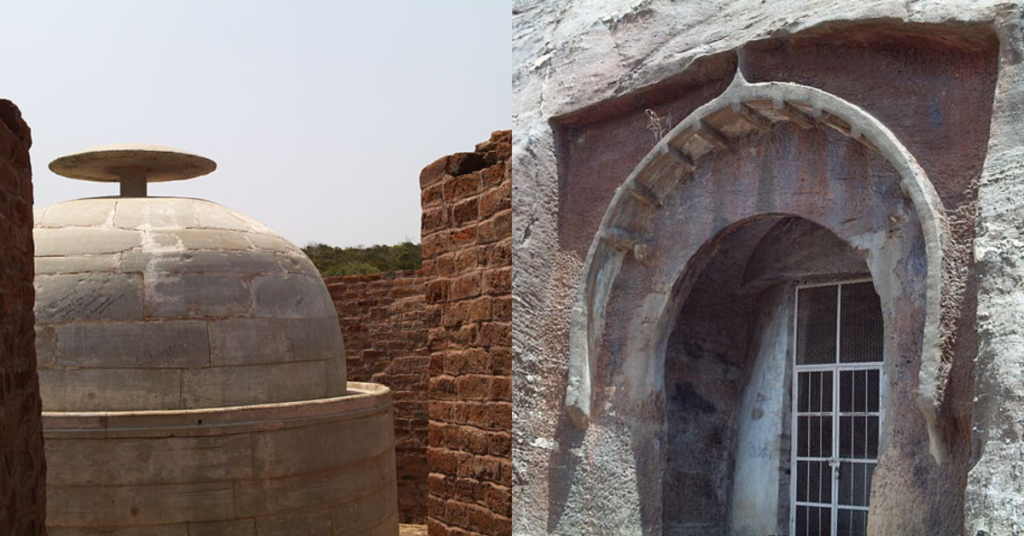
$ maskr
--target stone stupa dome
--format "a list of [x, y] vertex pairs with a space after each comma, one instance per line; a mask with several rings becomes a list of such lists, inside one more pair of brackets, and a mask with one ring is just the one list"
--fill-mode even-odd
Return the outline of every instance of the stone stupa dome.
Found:
[[123, 196], [73, 200], [35, 210], [37, 347], [44, 411], [128, 411], [209, 408], [309, 400], [345, 395], [346, 379], [343, 343], [333, 303], [317, 269], [301, 250], [258, 222], [221, 205], [205, 200], [174, 197], [145, 197], [145, 182], [187, 179], [216, 169], [213, 161], [173, 149], [146, 145], [123, 145], [96, 148], [56, 159], [50, 168], [59, 174], [88, 180], [121, 181]]
[[38, 209], [35, 214], [37, 351], [47, 466], [47, 524], [52, 534], [338, 534], [398, 536], [397, 495], [391, 393], [385, 386], [347, 381], [342, 336], [334, 305], [317, 269], [299, 249], [258, 222], [210, 201], [175, 197], [146, 197], [147, 182], [185, 179], [211, 172], [217, 166], [206, 158], [163, 147], [131, 145], [102, 147], [56, 159], [50, 169], [79, 179], [120, 182], [122, 196], [75, 200]]

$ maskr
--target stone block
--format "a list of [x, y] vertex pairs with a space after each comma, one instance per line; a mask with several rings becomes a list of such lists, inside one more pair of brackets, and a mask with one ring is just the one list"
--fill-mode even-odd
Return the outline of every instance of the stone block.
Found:
[[228, 209], [218, 204], [203, 200], [195, 200], [195, 208], [200, 226], [206, 228], [225, 229], [252, 233], [253, 229], [249, 222], [244, 217], [234, 214]]
[[344, 345], [341, 332], [336, 319], [329, 316], [324, 318], [316, 318], [286, 321], [290, 323], [289, 334], [291, 341], [291, 348], [296, 360], [312, 360], [344, 358]]
[[250, 315], [252, 311], [252, 300], [249, 288], [239, 276], [233, 274], [219, 275], [185, 273], [177, 275], [169, 275], [145, 281], [145, 309], [147, 317], [162, 318], [178, 318], [183, 317], [196, 318]]
[[115, 527], [101, 527], [91, 528], [54, 526], [48, 522], [48, 536], [191, 536], [188, 523], [179, 523], [167, 525]]
[[168, 322], [128, 323], [78, 323], [56, 326], [56, 365], [61, 367], [186, 368], [209, 366], [210, 352], [206, 321], [172, 321]]
[[347, 393], [347, 364], [344, 355], [338, 357], [325, 362], [325, 370], [327, 394], [332, 396]]
[[141, 245], [141, 233], [123, 230], [88, 228], [63, 228], [59, 229], [39, 228], [33, 232], [35, 244], [35, 253], [36, 257], [115, 253], [122, 252]]
[[257, 277], [253, 281], [253, 291], [255, 296], [256, 316], [301, 318], [335, 316], [336, 312], [323, 282], [319, 277], [309, 277], [296, 275], [272, 276]]
[[98, 199], [81, 199], [49, 207], [44, 213], [40, 212], [41, 217], [36, 217], [36, 226], [41, 227], [98, 227], [108, 222], [114, 210], [117, 200], [112, 198], [102, 198]]
[[50, 274], [57, 273], [70, 274], [92, 272], [113, 272], [117, 270], [122, 254], [109, 254], [103, 255], [56, 257], [35, 257], [35, 274]]
[[245, 235], [233, 231], [213, 229], [178, 229], [174, 230], [156, 231], [148, 233], [154, 244], [159, 247], [174, 248], [193, 250], [246, 250], [251, 249], [252, 245]]
[[260, 249], [281, 252], [292, 252], [297, 250], [298, 248], [286, 240], [278, 236], [269, 234], [257, 233], [252, 233], [247, 236], [254, 247]]
[[[144, 408], [153, 410], [181, 408], [181, 370], [173, 369], [39, 369], [41, 393], [44, 411], [129, 411]], [[111, 389], [112, 384], [118, 386], [117, 390]]]
[[304, 275], [319, 278], [321, 277], [319, 271], [308, 257], [294, 249], [293, 252], [286, 254], [275, 254], [278, 262], [282, 270], [289, 273]]
[[234, 366], [184, 370], [181, 391], [183, 403], [186, 408], [216, 407], [305, 400], [324, 397], [327, 393], [325, 366], [323, 362], [300, 362], [283, 364], [256, 366]]
[[58, 486], [96, 486], [178, 484], [227, 481], [252, 478], [252, 454], [250, 437], [244, 434], [226, 436], [105, 439], [100, 450], [95, 440], [48, 439], [46, 443], [46, 456], [48, 467], [48, 483]]
[[386, 455], [365, 461], [337, 471], [312, 473], [280, 478], [250, 481], [235, 481], [237, 516], [261, 516], [320, 506], [329, 506], [353, 500], [369, 490], [393, 484], [395, 477], [394, 455]]
[[189, 251], [171, 250], [167, 251], [155, 250], [140, 251], [134, 250], [123, 253], [120, 269], [124, 272], [191, 273], [214, 273], [219, 272], [237, 274], [251, 274], [280, 273], [284, 271], [278, 255], [267, 252], [254, 250], [245, 251], [229, 250], [203, 250]]
[[[332, 527], [332, 516], [330, 511], [326, 509], [322, 510], [295, 512], [256, 518], [257, 535], [262, 536], [329, 536], [336, 533]], [[348, 527], [344, 527], [344, 532], [355, 533]]]
[[126, 229], [179, 229], [198, 226], [198, 222], [193, 204], [193, 200], [181, 198], [118, 198], [116, 210], [113, 219], [114, 226]]
[[209, 327], [210, 361], [213, 366], [262, 364], [298, 360], [292, 350], [291, 335], [292, 324], [284, 319], [262, 318], [239, 318], [212, 322]]
[[40, 275], [35, 278], [36, 302], [46, 305], [35, 310], [37, 324], [42, 324], [87, 319], [96, 321], [141, 320], [143, 316], [142, 299], [142, 278], [137, 274], [118, 274], [90, 273], [85, 274], [51, 275]]
[[234, 485], [230, 482], [223, 482], [158, 486], [85, 486], [79, 487], [47, 486], [47, 523], [54, 526], [71, 525], [101, 526], [150, 525], [180, 523], [190, 521], [215, 521], [234, 518]]
[[52, 367], [55, 361], [57, 352], [57, 343], [56, 332], [54, 328], [49, 326], [38, 326], [35, 330], [36, 362], [39, 368], [48, 368]]
[[199, 523], [188, 523], [188, 536], [257, 536], [256, 527], [256, 521], [252, 519]]
[[356, 500], [333, 508], [332, 513], [334, 527], [343, 528], [354, 534], [360, 534], [377, 524], [390, 522], [398, 524], [391, 517], [394, 513], [398, 500], [396, 486], [392, 485], [386, 485], [368, 493]]
[[253, 433], [253, 455], [254, 473], [257, 478], [272, 478], [319, 471], [327, 471], [349, 465], [364, 459], [378, 456], [393, 449], [393, 423], [389, 412], [361, 418], [293, 429]]

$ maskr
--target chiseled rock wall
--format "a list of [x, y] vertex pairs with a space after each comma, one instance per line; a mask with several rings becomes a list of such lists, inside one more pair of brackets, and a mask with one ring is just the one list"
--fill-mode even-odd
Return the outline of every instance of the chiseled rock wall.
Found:
[[0, 100], [0, 368], [0, 534], [34, 535], [45, 534], [45, 487], [46, 465], [44, 460], [41, 409], [34, 345], [33, 280], [32, 203], [31, 171], [28, 154], [31, 138], [29, 129], [22, 119], [19, 111], [10, 101]]
[[[1024, 213], [1015, 207], [1024, 192], [1021, 174], [1024, 40], [1019, 26], [1024, 10], [1019, 2], [938, 1], [845, 3], [725, 1], [696, 3], [644, 0], [625, 2], [557, 0], [544, 2], [519, 0], [513, 3], [513, 234], [515, 315], [513, 324], [514, 366], [514, 407], [515, 533], [606, 533], [637, 532], [640, 527], [618, 523], [622, 519], [640, 519], [629, 497], [598, 502], [565, 502], [573, 493], [567, 460], [599, 465], [615, 458], [558, 435], [563, 420], [569, 316], [587, 249], [612, 194], [652, 144], [661, 119], [668, 128], [725, 89], [740, 62], [754, 81], [783, 80], [818, 87], [847, 99], [881, 119], [920, 162], [937, 188], [950, 220], [954, 258], [969, 272], [952, 351], [961, 361], [953, 377], [945, 417], [956, 426], [947, 431], [967, 472], [963, 498], [964, 534], [1009, 534], [1024, 530], [1016, 513], [1024, 510], [1024, 462], [1020, 414], [1024, 411], [1023, 331], [1016, 325], [1024, 304], [1020, 267]], [[945, 50], [947, 32], [990, 49], [975, 61]], [[636, 477], [635, 468], [612, 463], [603, 474], [610, 484]], [[888, 29], [858, 42], [857, 29], [884, 23]], [[753, 41], [791, 43], [775, 49], [749, 45], [743, 54], [731, 54]], [[921, 40], [918, 48], [894, 47], [904, 38]], [[829, 48], [829, 35], [842, 36], [843, 44]], [[933, 463], [925, 448], [918, 463]], [[872, 52], [870, 48], [887, 39], [893, 42]], [[818, 42], [801, 50], [799, 40]]]

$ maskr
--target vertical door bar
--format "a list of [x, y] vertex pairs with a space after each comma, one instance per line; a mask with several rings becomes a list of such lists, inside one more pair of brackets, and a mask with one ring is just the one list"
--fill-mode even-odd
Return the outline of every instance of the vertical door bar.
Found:
[[830, 464], [832, 475], [831, 513], [830, 518], [831, 525], [829, 535], [835, 536], [837, 532], [838, 514], [838, 502], [840, 466], [839, 462], [840, 452], [839, 444], [840, 436], [839, 431], [840, 415], [840, 376], [838, 366], [840, 362], [841, 337], [842, 284], [837, 284], [836, 289], [836, 327], [834, 367], [831, 372], [833, 392], [832, 401], [832, 458], [836, 464]]

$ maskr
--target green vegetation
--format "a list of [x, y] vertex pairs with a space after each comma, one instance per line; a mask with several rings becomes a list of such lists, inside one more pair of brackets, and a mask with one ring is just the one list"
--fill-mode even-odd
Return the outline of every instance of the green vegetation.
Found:
[[319, 244], [313, 244], [303, 247], [302, 251], [307, 254], [324, 277], [348, 275], [360, 275], [420, 268], [422, 263], [420, 248], [418, 244], [407, 241], [400, 244], [390, 246], [378, 245], [367, 247], [356, 247], [342, 248]]

